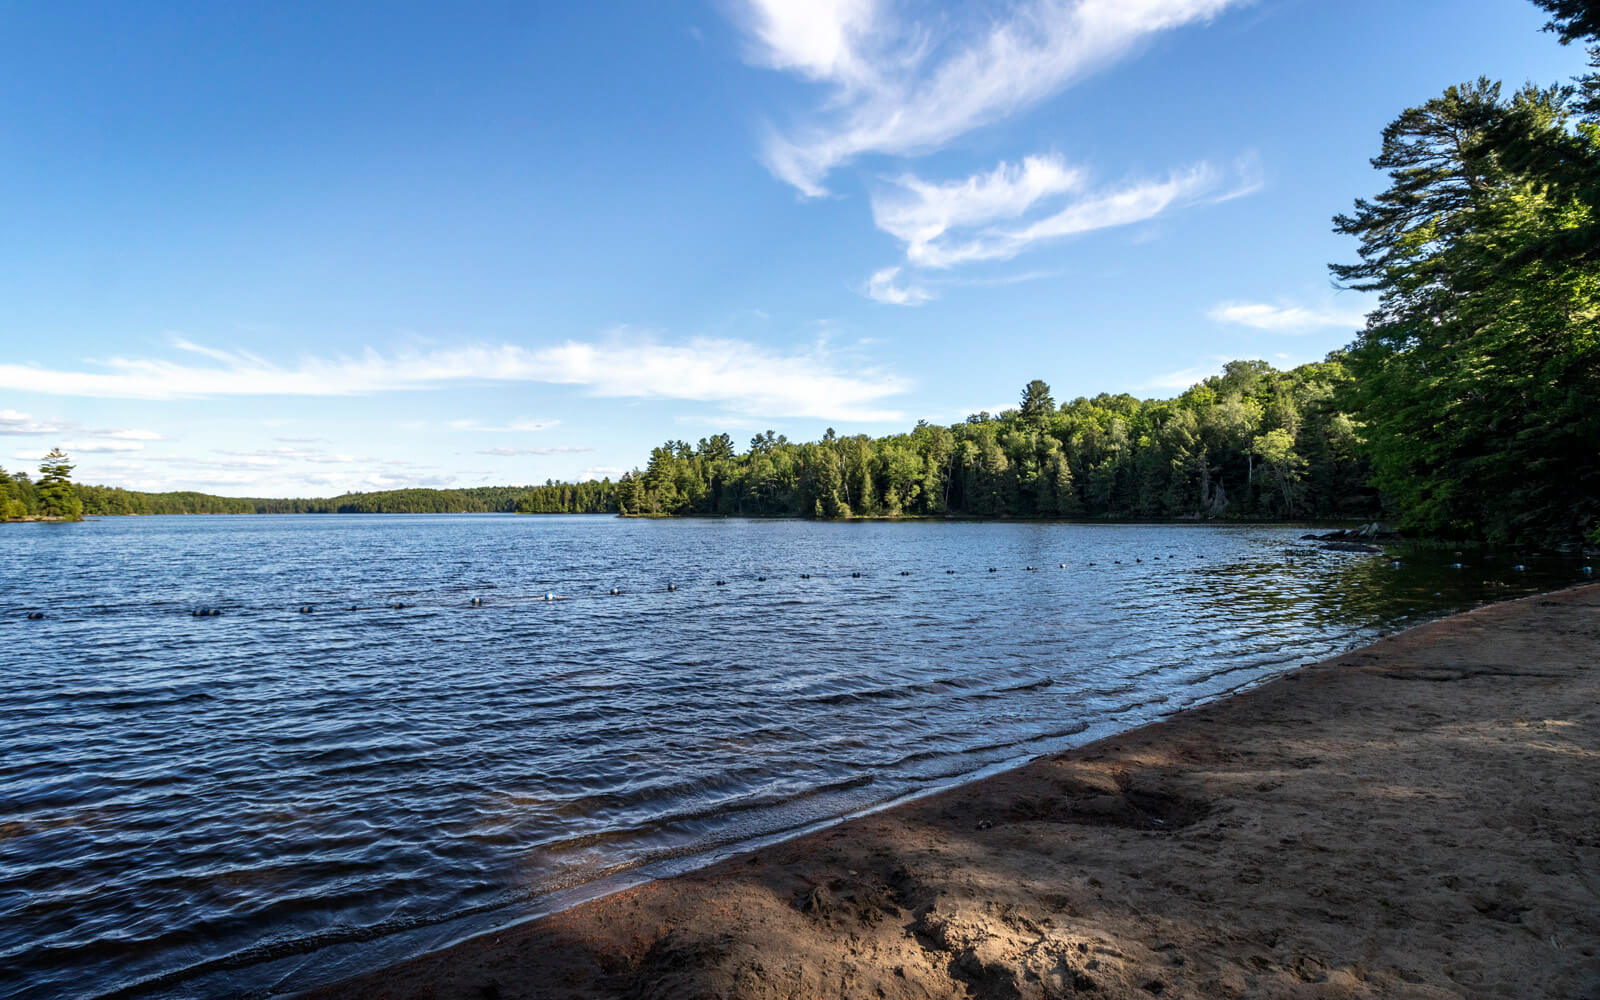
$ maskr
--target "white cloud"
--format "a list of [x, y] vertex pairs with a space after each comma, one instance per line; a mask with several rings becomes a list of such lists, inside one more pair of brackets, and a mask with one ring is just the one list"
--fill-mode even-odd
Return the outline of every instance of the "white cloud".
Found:
[[31, 415], [10, 409], [0, 410], [0, 435], [33, 435], [61, 433], [69, 429], [69, 425], [60, 422], [35, 420]]
[[1191, 204], [1215, 192], [1223, 181], [1222, 173], [1203, 163], [1170, 175], [1165, 180], [1131, 182], [1117, 188], [1099, 191], [1077, 198], [1058, 211], [1023, 225], [987, 227], [968, 237], [952, 237], [942, 232], [937, 238], [907, 243], [907, 256], [912, 263], [929, 268], [948, 268], [959, 264], [1013, 258], [1036, 244], [1086, 232], [1146, 221], [1172, 208]]
[[499, 447], [480, 451], [476, 454], [505, 457], [522, 456], [545, 456], [591, 452], [593, 449], [589, 447], [566, 447], [532, 448], [521, 449]]
[[952, 229], [981, 225], [1000, 219], [1020, 217], [1040, 200], [1080, 188], [1085, 181], [1082, 172], [1068, 167], [1058, 156], [1032, 156], [1015, 165], [1002, 161], [993, 171], [973, 175], [961, 180], [938, 183], [927, 181], [908, 173], [893, 180], [897, 191], [877, 193], [871, 201], [876, 226], [907, 244], [907, 256], [916, 262], [923, 248]]
[[889, 267], [874, 273], [867, 283], [865, 293], [871, 298], [882, 303], [907, 306], [920, 305], [936, 297], [927, 288], [916, 284], [896, 285], [895, 281], [901, 271], [901, 267]]
[[1208, 311], [1207, 316], [1215, 321], [1282, 333], [1301, 333], [1313, 330], [1340, 327], [1356, 330], [1365, 327], [1365, 312], [1359, 308], [1311, 307], [1245, 302], [1223, 302]]
[[1022, 0], [1001, 10], [988, 9], [921, 22], [899, 20], [887, 5], [864, 0], [746, 0], [744, 23], [752, 42], [749, 61], [822, 83], [829, 91], [813, 116], [786, 134], [775, 129], [764, 143], [763, 158], [774, 174], [808, 196], [826, 195], [825, 178], [834, 168], [866, 152], [904, 155], [928, 152], [973, 129], [1007, 117], [1057, 93], [1089, 73], [1119, 59], [1154, 33], [1209, 19], [1240, 0]]
[[64, 370], [0, 363], [0, 387], [56, 395], [151, 399], [253, 395], [344, 396], [396, 390], [417, 390], [467, 382], [533, 382], [579, 386], [595, 396], [685, 400], [719, 403], [734, 412], [773, 417], [786, 416], [858, 421], [892, 421], [900, 418], [900, 411], [884, 408], [883, 400], [909, 390], [908, 382], [876, 369], [841, 370], [820, 342], [810, 350], [782, 351], [738, 339], [699, 337], [674, 345], [632, 335], [619, 335], [602, 342], [569, 341], [553, 347], [527, 348], [509, 343], [384, 355], [370, 348], [358, 356], [306, 357], [291, 365], [279, 365], [250, 354], [206, 349], [200, 352], [215, 364], [194, 365], [154, 359], [113, 358], [100, 363], [101, 370]]

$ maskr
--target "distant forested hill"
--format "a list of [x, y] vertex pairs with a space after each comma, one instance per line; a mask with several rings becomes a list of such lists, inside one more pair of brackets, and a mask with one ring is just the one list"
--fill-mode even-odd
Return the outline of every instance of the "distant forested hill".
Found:
[[113, 487], [77, 485], [86, 515], [313, 513], [477, 513], [496, 512], [553, 513], [616, 513], [614, 484], [604, 481], [578, 484], [550, 483], [543, 486], [448, 489], [410, 489], [364, 493], [349, 493], [331, 498], [231, 498], [192, 492], [146, 493]]

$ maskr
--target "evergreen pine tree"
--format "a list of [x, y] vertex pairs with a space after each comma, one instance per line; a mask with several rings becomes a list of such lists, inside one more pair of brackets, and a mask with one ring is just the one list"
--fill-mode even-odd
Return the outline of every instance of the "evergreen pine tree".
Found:
[[70, 477], [73, 466], [59, 447], [51, 450], [40, 465], [40, 478], [37, 483], [41, 515], [62, 520], [73, 521], [82, 520], [83, 504]]

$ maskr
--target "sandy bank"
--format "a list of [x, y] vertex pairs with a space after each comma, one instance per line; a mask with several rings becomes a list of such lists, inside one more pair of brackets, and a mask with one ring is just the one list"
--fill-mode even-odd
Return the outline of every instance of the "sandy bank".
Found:
[[657, 882], [318, 992], [316, 998], [857, 997], [1600, 997], [1600, 585], [1480, 609], [1390, 638], [1232, 699], [1055, 758], [665, 882]]

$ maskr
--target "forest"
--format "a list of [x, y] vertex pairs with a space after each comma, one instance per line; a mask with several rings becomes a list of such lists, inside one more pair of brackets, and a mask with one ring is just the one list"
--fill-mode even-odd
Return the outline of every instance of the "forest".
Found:
[[1172, 400], [1140, 400], [1125, 394], [1082, 398], [1057, 406], [1046, 383], [1036, 379], [1024, 389], [1018, 407], [996, 415], [981, 413], [950, 427], [921, 423], [906, 433], [886, 437], [838, 436], [830, 429], [819, 442], [792, 443], [768, 430], [739, 454], [726, 434], [702, 439], [694, 446], [675, 440], [653, 450], [645, 469], [624, 475], [616, 486], [618, 509], [627, 514], [708, 514], [834, 518], [956, 515], [1005, 518], [1303, 518], [1376, 516], [1379, 497], [1364, 484], [1371, 474], [1358, 452], [1356, 427], [1339, 402], [1350, 380], [1344, 364], [1337, 357], [1282, 373], [1261, 361], [1237, 361]]

